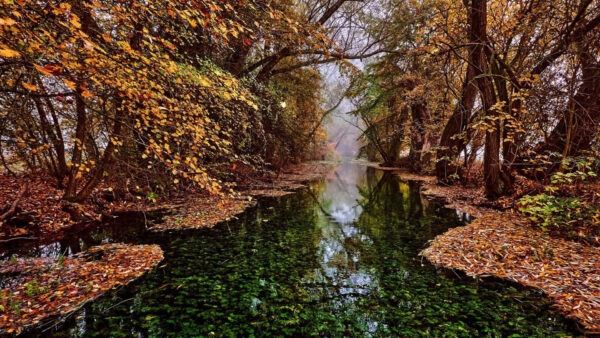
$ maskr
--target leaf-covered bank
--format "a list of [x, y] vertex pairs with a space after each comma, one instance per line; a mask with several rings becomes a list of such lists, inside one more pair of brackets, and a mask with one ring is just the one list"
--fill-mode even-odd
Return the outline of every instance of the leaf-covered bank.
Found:
[[2, 289], [0, 289], [0, 333], [17, 334], [35, 325], [43, 324], [52, 326], [52, 322], [45, 320], [51, 317], [58, 319], [70, 314], [117, 285], [125, 285], [158, 265], [163, 258], [163, 253], [158, 245], [142, 245], [109, 244], [94, 247], [71, 257], [43, 258], [17, 258], [1, 264], [0, 273], [2, 277]]
[[[435, 185], [435, 179], [428, 177], [416, 177], [410, 174], [406, 177], [430, 182], [423, 185], [423, 193], [427, 196], [446, 201], [447, 206], [475, 216], [475, 220], [466, 226], [454, 228], [436, 237], [422, 253], [431, 263], [445, 268], [461, 270], [474, 277], [494, 276], [511, 280], [524, 285], [542, 289], [554, 302], [556, 307], [567, 316], [576, 320], [589, 332], [597, 332], [600, 328], [600, 253], [597, 246], [589, 242], [555, 236], [543, 231], [541, 227], [513, 209], [503, 211], [483, 205], [489, 202], [484, 198], [483, 190], [453, 186], [442, 187]], [[401, 172], [400, 177], [407, 176]]]
[[131, 186], [121, 194], [104, 185], [100, 186], [91, 199], [83, 203], [70, 203], [60, 198], [65, 190], [56, 188], [56, 180], [46, 175], [31, 176], [20, 176], [0, 175], [0, 205], [14, 206], [12, 214], [4, 220], [0, 220], [0, 243], [8, 244], [12, 241], [25, 240], [37, 242], [49, 242], [59, 240], [74, 231], [80, 231], [91, 226], [100, 226], [104, 222], [125, 213], [141, 213], [159, 211], [170, 214], [164, 217], [164, 222], [154, 225], [156, 230], [212, 226], [217, 223], [229, 219], [255, 203], [255, 198], [262, 196], [278, 196], [290, 193], [300, 188], [305, 187], [305, 183], [324, 178], [333, 172], [337, 164], [333, 162], [313, 162], [287, 166], [277, 171], [263, 170], [259, 171], [248, 167], [246, 172], [238, 168], [237, 187], [229, 193], [212, 195], [192, 185], [163, 195], [142, 192]]
[[307, 163], [291, 166], [276, 174], [270, 173], [252, 178], [239, 186], [239, 190], [234, 194], [223, 196], [205, 196], [186, 195], [176, 208], [171, 208], [168, 214], [159, 223], [150, 228], [155, 231], [195, 229], [214, 226], [218, 223], [229, 220], [242, 213], [247, 208], [256, 204], [256, 198], [265, 196], [274, 197], [287, 195], [302, 188], [306, 188], [306, 183], [324, 179], [334, 172], [337, 164], [322, 162], [318, 163]]
[[440, 273], [418, 254], [430, 239], [452, 227], [464, 224], [465, 216], [421, 197], [418, 184], [403, 182], [392, 175], [354, 163], [342, 163], [335, 174], [293, 194], [280, 197], [263, 199], [236, 219], [208, 228], [183, 231], [140, 233], [136, 238], [143, 242], [160, 244], [165, 254], [165, 267], [145, 276], [138, 281], [88, 305], [56, 332], [50, 336], [210, 336], [368, 336], [508, 336], [515, 334], [530, 336], [560, 336], [576, 334], [569, 321], [565, 321], [551, 306], [551, 301], [536, 289], [519, 287], [498, 281], [487, 282]]

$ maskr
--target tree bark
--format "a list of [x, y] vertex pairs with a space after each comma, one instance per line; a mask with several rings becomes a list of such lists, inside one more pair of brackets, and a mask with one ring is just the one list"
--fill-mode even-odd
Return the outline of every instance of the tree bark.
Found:
[[[69, 172], [67, 184], [63, 198], [68, 201], [73, 202], [76, 198], [76, 192], [79, 181], [78, 176], [83, 157], [83, 150], [86, 134], [88, 130], [87, 125], [87, 116], [86, 105], [83, 96], [84, 74], [80, 73], [76, 75], [75, 86], [76, 84], [75, 93], [76, 125], [75, 137], [73, 147], [71, 165]], [[92, 33], [90, 27], [93, 22], [92, 17], [84, 2], [77, 2], [74, 7], [81, 17], [82, 31], [90, 37]], [[78, 63], [85, 64], [81, 57], [79, 57]], [[82, 43], [79, 43], [79, 48], [83, 48]]]
[[74, 199], [75, 202], [81, 202], [87, 199], [100, 182], [105, 171], [110, 169], [114, 161], [113, 155], [116, 148], [115, 139], [120, 136], [122, 125], [122, 121], [125, 115], [124, 108], [121, 103], [120, 98], [117, 105], [115, 119], [112, 132], [109, 138], [110, 140], [106, 148], [105, 149], [101, 159], [95, 168], [91, 178], [89, 179], [81, 190]]
[[489, 69], [488, 65], [491, 54], [489, 50], [487, 34], [487, 0], [473, 0], [471, 8], [472, 25], [471, 28], [472, 40], [475, 45], [473, 59], [475, 63], [476, 77], [477, 86], [480, 92], [483, 109], [487, 124], [492, 124], [486, 131], [485, 139], [484, 158], [484, 175], [486, 196], [489, 198], [497, 198], [504, 192], [501, 183], [500, 158], [500, 136], [497, 116], [497, 112], [492, 109], [496, 102], [496, 97], [489, 74]]
[[594, 61], [593, 56], [584, 51], [580, 55], [582, 65], [581, 67], [583, 78], [582, 84], [574, 97], [572, 97], [565, 110], [563, 117], [552, 131], [547, 139], [535, 149], [537, 153], [553, 153], [551, 152], [564, 153], [565, 156], [575, 156], [586, 150], [589, 150], [600, 126], [600, 63]]
[[[477, 88], [474, 80], [476, 71], [474, 66], [475, 64], [475, 50], [477, 46], [474, 40], [473, 32], [473, 18], [469, 14], [469, 23], [471, 27], [470, 42], [467, 69], [461, 92], [461, 99], [447, 123], [441, 136], [436, 156], [436, 175], [440, 181], [447, 183], [452, 180], [451, 176], [458, 173], [458, 166], [454, 163], [462, 150], [466, 147], [468, 141], [459, 135], [465, 132], [469, 122], [477, 94]], [[471, 10], [471, 5], [465, 0], [464, 2], [468, 9]]]
[[412, 125], [415, 133], [411, 138], [412, 142], [411, 147], [411, 157], [409, 154], [410, 164], [411, 168], [416, 172], [421, 172], [429, 157], [424, 154], [425, 147], [429, 141], [425, 125], [425, 122], [427, 118], [427, 109], [424, 102], [418, 102], [410, 106], [412, 121]]
[[76, 103], [76, 108], [77, 122], [72, 154], [71, 166], [69, 171], [68, 180], [64, 196], [63, 198], [69, 201], [74, 201], [78, 182], [78, 175], [80, 166], [81, 166], [83, 155], [84, 140], [87, 128], [87, 120], [85, 103], [82, 96], [81, 81], [77, 81], [77, 85], [75, 101]]
[[[54, 149], [56, 153], [58, 170], [57, 175], [58, 183], [59, 187], [62, 187], [64, 177], [67, 175], [68, 169], [66, 162], [64, 141], [60, 124], [58, 117], [54, 108], [49, 98], [46, 95], [45, 100], [46, 106], [52, 118], [52, 125], [54, 130], [48, 132], [54, 145]], [[37, 82], [43, 94], [47, 94], [45, 89], [43, 83], [39, 77]]]

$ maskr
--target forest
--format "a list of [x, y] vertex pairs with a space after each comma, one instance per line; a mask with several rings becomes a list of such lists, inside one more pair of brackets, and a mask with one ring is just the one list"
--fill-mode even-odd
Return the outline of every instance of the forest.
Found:
[[[576, 335], [600, 333], [600, 2], [593, 0], [142, 0], [0, 0], [0, 330], [0, 334], [41, 336], [120, 335], [156, 336], [239, 335], [412, 336], [449, 334], [453, 336], [506, 335]], [[210, 293], [224, 300], [209, 307], [214, 297], [179, 311], [138, 306], [165, 297], [181, 305], [184, 290]], [[405, 285], [396, 284], [396, 266], [386, 265], [395, 258], [410, 277]], [[428, 282], [448, 289], [444, 294], [423, 293]], [[122, 321], [99, 324], [106, 310]], [[198, 316], [179, 321], [177, 312], [198, 312]], [[237, 253], [229, 256], [218, 249], [219, 242]], [[261, 260], [234, 258], [260, 252]], [[412, 260], [428, 261], [422, 270], [412, 266]], [[194, 251], [207, 265], [189, 259]], [[225, 284], [232, 292], [213, 294]], [[325, 255], [344, 247], [338, 258]], [[449, 275], [468, 275], [469, 282]]]

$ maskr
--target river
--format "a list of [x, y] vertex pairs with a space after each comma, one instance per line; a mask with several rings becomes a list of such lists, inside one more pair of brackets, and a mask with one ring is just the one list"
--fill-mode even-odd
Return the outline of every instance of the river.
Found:
[[418, 183], [400, 181], [396, 176], [358, 163], [346, 162], [340, 165], [333, 178], [314, 183], [308, 188], [284, 197], [264, 199], [233, 221], [222, 223], [211, 229], [157, 234], [144, 230], [146, 220], [140, 217], [126, 218], [112, 225], [65, 241], [30, 249], [28, 254], [40, 256], [76, 252], [94, 244], [118, 241], [133, 243], [159, 243], [165, 253], [165, 260], [158, 269], [127, 286], [111, 292], [80, 310], [58, 325], [47, 325], [43, 334], [47, 336], [152, 336], [309, 336], [511, 336], [550, 336], [573, 335], [573, 327], [553, 310], [548, 299], [539, 291], [493, 280], [479, 281], [435, 268], [418, 255], [431, 239], [452, 227], [464, 225], [470, 217], [427, 200], [419, 192]]

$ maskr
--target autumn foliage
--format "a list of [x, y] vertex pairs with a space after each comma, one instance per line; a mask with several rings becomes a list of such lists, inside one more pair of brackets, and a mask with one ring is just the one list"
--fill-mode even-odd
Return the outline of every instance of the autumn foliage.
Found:
[[[562, 163], [581, 158], [598, 155], [598, 138], [600, 122], [600, 84], [598, 56], [600, 49], [600, 7], [596, 1], [530, 1], [484, 0], [460, 1], [433, 0], [418, 2], [384, 2], [390, 12], [389, 20], [380, 24], [386, 35], [382, 43], [386, 52], [367, 67], [367, 72], [356, 77], [351, 97], [358, 107], [355, 112], [364, 123], [365, 154], [391, 165], [405, 164], [417, 171], [433, 172], [444, 182], [470, 182], [474, 176], [485, 184], [487, 197], [496, 198], [514, 192], [516, 175], [524, 175], [535, 180], [548, 180], [554, 172], [565, 169]], [[381, 34], [378, 29], [370, 34]]]
[[[118, 176], [114, 180], [143, 184], [155, 192], [157, 186], [163, 190], [184, 180], [212, 193], [222, 192], [224, 187], [215, 167], [238, 161], [261, 163], [265, 156], [255, 156], [265, 134], [279, 132], [266, 124], [274, 112], [264, 111], [269, 105], [278, 106], [286, 97], [268, 98], [249, 75], [240, 79], [241, 67], [250, 62], [238, 54], [249, 57], [250, 47], [258, 44], [278, 46], [293, 43], [299, 47], [306, 44], [321, 49], [329, 42], [317, 26], [297, 21], [289, 7], [248, 2], [178, 1], [50, 1], [34, 2], [5, 0], [0, 9], [0, 68], [2, 72], [1, 104], [2, 138], [0, 142], [3, 163], [8, 171], [19, 171], [19, 167], [50, 172], [56, 177], [59, 187], [64, 187], [64, 199], [73, 202], [84, 202], [105, 177]], [[319, 120], [319, 95], [314, 104], [312, 120]]]
[[15, 259], [2, 265], [0, 273], [10, 277], [4, 280], [3, 287], [0, 291], [0, 308], [2, 312], [0, 319], [0, 327], [3, 333], [21, 333], [25, 328], [40, 324], [52, 316], [65, 315], [79, 308], [89, 301], [97, 298], [115, 285], [124, 285], [155, 267], [163, 260], [163, 253], [158, 245], [139, 245], [107, 244], [94, 247], [86, 252], [70, 257], [23, 259]]

